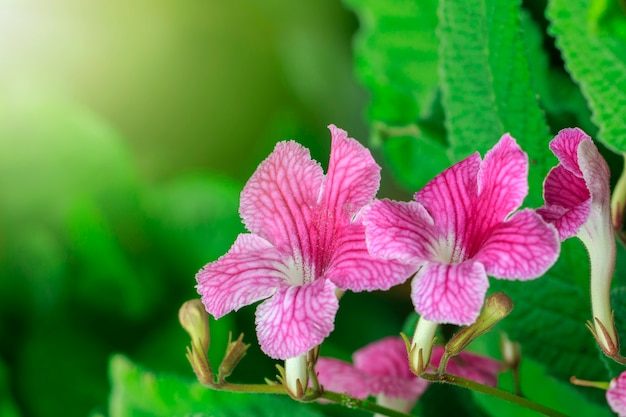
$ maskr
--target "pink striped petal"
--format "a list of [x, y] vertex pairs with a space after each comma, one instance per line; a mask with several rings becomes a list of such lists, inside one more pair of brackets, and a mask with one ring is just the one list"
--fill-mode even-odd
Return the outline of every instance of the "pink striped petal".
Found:
[[[497, 385], [497, 375], [505, 369], [503, 363], [494, 359], [484, 356], [465, 351], [450, 359], [446, 368], [447, 373], [455, 375], [486, 385], [494, 387]], [[442, 346], [435, 346], [432, 352], [431, 363], [433, 366], [438, 367], [445, 350]]]
[[248, 230], [266, 239], [280, 250], [289, 253], [299, 253], [307, 257], [313, 249], [309, 228], [312, 220], [312, 209], [317, 204], [323, 180], [323, 172], [321, 166], [311, 159], [308, 149], [293, 141], [278, 143], [268, 158], [261, 163], [244, 188], [241, 194], [240, 214]]
[[553, 168], [549, 173], [544, 182], [544, 198], [547, 206], [537, 209], [537, 211], [545, 221], [554, 225], [559, 233], [560, 240], [564, 240], [575, 235], [589, 216], [591, 204], [591, 196], [583, 178], [577, 176], [560, 165]]
[[273, 247], [269, 242], [255, 235], [247, 234], [240, 234], [228, 253], [216, 261], [208, 264], [196, 274], [198, 284], [197, 289], [208, 312], [217, 319], [230, 312], [270, 296], [275, 292], [281, 283], [285, 281], [285, 267], [281, 267], [285, 257]]
[[606, 397], [607, 401], [613, 412], [617, 413], [619, 417], [626, 417], [626, 372], [622, 372], [618, 377], [611, 380], [609, 388], [606, 393]]
[[463, 236], [465, 228], [471, 214], [471, 208], [478, 194], [477, 177], [481, 162], [480, 155], [475, 153], [444, 171], [432, 180], [421, 190], [414, 195], [417, 202], [423, 204], [439, 229], [447, 235]]
[[536, 278], [544, 274], [555, 262], [559, 254], [560, 244], [556, 230], [544, 222], [539, 215], [532, 210], [526, 209], [515, 214], [507, 221], [496, 226], [492, 231], [474, 260], [484, 265], [487, 274], [498, 278], [526, 280]]
[[378, 190], [380, 181], [380, 168], [374, 160], [369, 150], [354, 139], [347, 137], [347, 133], [333, 125], [329, 125], [332, 138], [331, 152], [327, 175], [324, 183], [323, 196], [323, 207], [337, 219], [343, 218], [349, 219], [374, 198]]
[[414, 401], [424, 392], [428, 385], [428, 381], [416, 377], [410, 370], [405, 342], [399, 337], [388, 337], [367, 345], [354, 353], [353, 360], [355, 367], [372, 377], [371, 393], [375, 395], [381, 394], [390, 398], [400, 398]]
[[395, 259], [407, 264], [415, 265], [415, 271], [419, 265], [437, 254], [438, 247], [439, 233], [430, 215], [420, 203], [414, 202], [397, 202], [385, 199], [383, 200], [375, 200], [363, 213], [363, 223], [366, 228], [366, 240], [369, 252], [375, 257], [383, 259]]
[[269, 299], [260, 304], [256, 311], [257, 336], [262, 350], [269, 356], [275, 359], [286, 359], [303, 354], [322, 342], [334, 328], [334, 318], [338, 308], [338, 301], [335, 294], [336, 287], [329, 281], [324, 279], [320, 279], [309, 284], [298, 286], [283, 286]]
[[550, 142], [549, 146], [552, 151], [566, 170], [572, 172], [575, 176], [580, 177], [584, 176], [579, 166], [578, 155], [578, 148], [581, 142], [585, 140], [591, 140], [591, 138], [578, 128], [567, 128], [561, 130], [554, 139]]
[[503, 221], [506, 216], [518, 208], [522, 203], [528, 192], [527, 178], [528, 174], [528, 158], [516, 142], [509, 134], [505, 134], [495, 146], [486, 154], [478, 175], [479, 201], [475, 210], [475, 214], [481, 214], [481, 220], [486, 222], [485, 228]]
[[599, 213], [596, 217], [610, 217], [609, 201], [610, 197], [609, 180], [610, 173], [608, 165], [601, 156], [591, 138], [578, 128], [561, 130], [549, 145], [552, 150], [559, 159], [559, 165], [551, 170], [544, 183], [544, 198], [547, 205], [537, 210], [545, 220], [554, 224], [558, 231], [561, 240], [574, 236], [587, 221], [592, 212]]
[[325, 390], [346, 394], [353, 397], [363, 399], [367, 398], [372, 393], [371, 380], [367, 375], [350, 364], [346, 362], [332, 358], [320, 357], [317, 362], [315, 368], [318, 375], [318, 380]]
[[353, 291], [359, 291], [386, 290], [405, 281], [415, 272], [415, 267], [394, 261], [373, 258], [368, 252], [365, 241], [365, 227], [361, 224], [352, 224], [341, 229], [341, 233], [336, 238], [336, 248], [333, 253], [325, 278], [329, 279], [341, 289], [349, 289]]
[[489, 282], [483, 265], [478, 262], [469, 261], [457, 264], [428, 263], [419, 270], [412, 283], [412, 299], [417, 312], [428, 320], [440, 323], [447, 323], [459, 325], [469, 325], [475, 321], [481, 309]]
[[416, 376], [410, 370], [405, 342], [402, 338], [395, 336], [391, 336], [377, 341], [362, 348], [355, 352], [353, 356], [353, 362], [356, 368], [361, 370], [371, 376], [392, 376], [409, 379], [413, 379]]

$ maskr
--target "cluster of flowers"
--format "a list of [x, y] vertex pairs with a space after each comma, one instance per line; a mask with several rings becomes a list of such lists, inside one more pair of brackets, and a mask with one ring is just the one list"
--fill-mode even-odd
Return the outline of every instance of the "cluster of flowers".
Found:
[[[198, 291], [208, 312], [216, 318], [263, 299], [256, 311], [256, 330], [261, 349], [272, 358], [285, 360], [286, 384], [291, 391], [307, 386], [307, 352], [319, 345], [333, 330], [339, 295], [345, 290], [360, 291], [386, 290], [413, 277], [411, 297], [420, 318], [408, 357], [404, 342], [395, 338], [382, 340], [354, 354], [355, 366], [320, 357], [316, 369], [321, 383], [358, 397], [377, 395], [384, 402], [391, 400], [415, 401], [427, 385], [414, 376], [442, 356], [437, 347], [431, 354], [433, 336], [437, 323], [473, 324], [481, 310], [489, 283], [488, 278], [527, 280], [542, 276], [555, 262], [560, 252], [560, 241], [577, 235], [589, 249], [592, 268], [592, 302], [594, 322], [591, 330], [607, 355], [617, 354], [619, 348], [607, 296], [614, 265], [615, 249], [610, 212], [609, 168], [590, 138], [579, 129], [565, 129], [549, 144], [560, 163], [550, 171], [544, 182], [545, 206], [537, 210], [519, 209], [528, 191], [528, 157], [508, 133], [482, 158], [476, 153], [440, 173], [408, 202], [375, 199], [380, 180], [380, 169], [368, 150], [344, 131], [331, 125], [332, 145], [327, 175], [304, 147], [292, 141], [278, 143], [268, 158], [262, 162], [241, 193], [240, 214], [249, 233], [239, 235], [229, 252], [197, 273]], [[456, 369], [460, 375], [482, 367], [492, 371], [475, 378], [494, 385], [497, 365], [485, 366], [485, 359], [466, 354], [467, 366]]]

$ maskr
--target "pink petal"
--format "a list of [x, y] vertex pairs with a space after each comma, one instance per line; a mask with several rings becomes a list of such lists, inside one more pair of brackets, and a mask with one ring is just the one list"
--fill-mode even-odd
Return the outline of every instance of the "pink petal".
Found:
[[432, 218], [438, 229], [448, 236], [463, 236], [469, 213], [478, 193], [477, 182], [477, 177], [481, 162], [479, 153], [476, 153], [447, 169], [433, 179], [420, 191], [415, 194], [415, 198], [418, 203], [422, 203]]
[[617, 377], [611, 380], [609, 388], [606, 393], [606, 398], [609, 405], [614, 412], [617, 413], [619, 417], [626, 417], [626, 372], [624, 372]]
[[544, 274], [555, 262], [559, 254], [560, 244], [556, 230], [544, 222], [539, 215], [532, 210], [526, 209], [516, 213], [507, 221], [494, 228], [474, 260], [483, 264], [487, 273], [497, 278], [516, 279], [526, 280], [536, 278]]
[[491, 225], [499, 223], [509, 214], [518, 208], [522, 203], [528, 191], [527, 177], [528, 173], [528, 158], [513, 138], [509, 134], [505, 134], [495, 146], [486, 154], [478, 175], [479, 197], [477, 204], [476, 211], [481, 214], [481, 221]]
[[367, 250], [365, 239], [365, 227], [361, 224], [351, 224], [341, 229], [336, 238], [336, 248], [333, 253], [325, 278], [329, 279], [342, 289], [349, 289], [353, 291], [374, 290], [386, 290], [395, 285], [402, 283], [416, 271], [414, 266], [403, 264], [399, 262], [373, 258]]
[[415, 376], [411, 371], [409, 365], [406, 346], [403, 339], [395, 336], [390, 336], [372, 343], [356, 351], [353, 356], [353, 361], [356, 368], [372, 376], [392, 376], [409, 379], [413, 379]]
[[323, 341], [334, 328], [334, 318], [338, 308], [338, 301], [335, 295], [335, 287], [329, 280], [321, 279], [308, 284], [300, 286], [284, 286], [271, 298], [260, 304], [256, 311], [257, 336], [262, 350], [269, 356], [275, 359], [286, 359], [303, 354]]
[[593, 141], [589, 138], [581, 143], [578, 148], [578, 159], [583, 176], [592, 198], [593, 205], [597, 207], [609, 207], [610, 203], [610, 187], [609, 183], [610, 175], [610, 170], [606, 162], [599, 152]]
[[324, 183], [323, 196], [323, 206], [337, 218], [344, 217], [349, 219], [374, 198], [379, 187], [380, 179], [380, 168], [371, 156], [370, 151], [357, 141], [348, 137], [345, 131], [330, 124], [329, 128], [332, 135], [332, 143], [331, 152], [327, 175]]
[[412, 283], [412, 292], [411, 296], [417, 312], [428, 320], [440, 323], [449, 323], [459, 325], [468, 325], [475, 321], [481, 309], [489, 283], [483, 265], [478, 262], [468, 261], [458, 264], [428, 263], [418, 272]]
[[[486, 385], [494, 387], [497, 385], [497, 374], [505, 369], [501, 362], [491, 358], [465, 351], [450, 359], [446, 368], [447, 373], [455, 375]], [[431, 358], [431, 364], [437, 368], [439, 365], [445, 349], [441, 346], [436, 346], [433, 350]]]
[[425, 261], [429, 259], [437, 253], [439, 234], [430, 215], [421, 204], [414, 202], [397, 202], [385, 199], [383, 200], [375, 200], [363, 213], [363, 223], [366, 229], [366, 240], [369, 252], [375, 257], [383, 259], [396, 259], [401, 262], [415, 266], [414, 270]]
[[591, 138], [578, 128], [567, 128], [561, 130], [557, 135], [550, 143], [549, 147], [557, 157], [564, 168], [579, 177], [583, 176], [582, 172], [579, 166], [578, 155], [578, 148], [580, 143], [585, 140], [591, 140]]
[[308, 149], [292, 141], [278, 143], [272, 153], [261, 163], [244, 188], [241, 194], [240, 214], [248, 230], [266, 239], [283, 252], [303, 254], [306, 258], [311, 252], [313, 245], [309, 231], [312, 218], [312, 209], [317, 204], [323, 180], [323, 172], [319, 164], [312, 160]]
[[285, 275], [281, 266], [285, 257], [279, 252], [267, 241], [257, 236], [249, 234], [240, 234], [228, 253], [216, 261], [208, 264], [196, 274], [198, 284], [197, 289], [207, 310], [217, 319], [230, 312], [270, 296], [274, 293], [285, 279]]
[[370, 379], [367, 374], [357, 369], [349, 363], [332, 358], [320, 357], [317, 362], [315, 368], [318, 375], [318, 381], [326, 390], [346, 394], [353, 397], [363, 399], [367, 398], [372, 392]]
[[371, 377], [371, 393], [375, 395], [382, 394], [390, 398], [400, 398], [408, 400], [415, 400], [424, 392], [428, 385], [427, 381], [416, 377], [410, 370], [405, 342], [399, 337], [388, 337], [367, 345], [354, 353], [353, 360], [355, 367]]
[[590, 212], [591, 200], [588, 188], [583, 178], [577, 176], [567, 169], [562, 165], [558, 165], [550, 171], [544, 182], [544, 199], [547, 205], [536, 210], [545, 221], [554, 225], [559, 233], [560, 240], [564, 240], [575, 235], [588, 217]]

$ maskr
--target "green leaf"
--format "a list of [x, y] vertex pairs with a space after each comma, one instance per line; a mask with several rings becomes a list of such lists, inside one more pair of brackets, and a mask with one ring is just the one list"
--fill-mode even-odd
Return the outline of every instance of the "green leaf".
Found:
[[[524, 354], [546, 366], [549, 373], [565, 382], [572, 376], [590, 380], [607, 380], [608, 375], [599, 356], [595, 341], [584, 323], [591, 318], [589, 287], [589, 269], [588, 256], [581, 242], [576, 239], [563, 241], [561, 255], [555, 266], [543, 277], [527, 282], [515, 282], [492, 279], [490, 291], [504, 291], [513, 299], [514, 307], [512, 313], [500, 323], [513, 340], [520, 342]], [[586, 389], [578, 389], [599, 402], [604, 401], [598, 392]]]
[[533, 206], [541, 203], [541, 183], [550, 166], [547, 144], [550, 138], [545, 117], [537, 102], [536, 95], [533, 90], [524, 40], [520, 30], [520, 1], [476, 0], [462, 2], [442, 0], [439, 8], [440, 68], [443, 106], [446, 114], [446, 126], [455, 161], [477, 150], [484, 153], [506, 132], [510, 132], [529, 155], [532, 168], [529, 175], [530, 191], [528, 200]]
[[470, 391], [463, 388], [450, 385], [440, 384], [431, 384], [419, 400], [418, 405], [415, 409], [422, 410], [417, 414], [422, 417], [451, 416], [483, 417], [488, 415], [475, 402]]
[[346, 0], [345, 3], [359, 16], [360, 28], [354, 43], [356, 74], [371, 93], [370, 119], [390, 125], [405, 125], [415, 123], [432, 102], [436, 92], [439, 78], [437, 70], [438, 54], [435, 33], [437, 22], [436, 10], [437, 0], [423, 0], [418, 2], [413, 0], [390, 1], [382, 0]]
[[[550, 378], [546, 373], [546, 367], [523, 356], [520, 368], [520, 388], [524, 396], [534, 402], [545, 406], [569, 416], [583, 416], [606, 417], [613, 416], [606, 403], [593, 403], [577, 393], [573, 385]], [[471, 392], [477, 403], [494, 416], [521, 417], [536, 417], [538, 413], [512, 403], [476, 392]], [[510, 392], [514, 392], [513, 379], [511, 373], [504, 373], [499, 376], [499, 388]], [[591, 388], [584, 388], [588, 391], [599, 392]]]
[[522, 10], [521, 21], [523, 35], [525, 40], [533, 86], [539, 98], [540, 104], [545, 111], [553, 134], [566, 127], [577, 126], [594, 136], [598, 129], [591, 121], [591, 115], [586, 102], [578, 87], [561, 67], [550, 66], [550, 58], [545, 48], [546, 36], [538, 25], [525, 10]]
[[110, 366], [110, 376], [112, 387], [109, 403], [110, 417], [170, 416], [223, 417], [231, 416], [290, 417], [295, 415], [306, 417], [319, 417], [323, 415], [304, 404], [296, 402], [287, 397], [273, 395], [234, 393], [211, 390], [197, 382], [189, 381], [173, 375], [155, 374], [142, 368], [120, 355], [111, 357]]
[[[614, 316], [615, 326], [620, 344], [621, 347], [620, 352], [622, 356], [626, 356], [626, 286], [620, 286], [611, 290], [611, 306], [614, 312]], [[626, 371], [625, 365], [619, 364], [612, 359], [602, 355], [605, 364], [611, 378], [617, 377], [622, 372]]]
[[[626, 43], [623, 39], [607, 31], [600, 32], [596, 30], [597, 22], [589, 20], [589, 16], [598, 18], [603, 14], [597, 10], [591, 13], [591, 0], [553, 0], [548, 3], [547, 15], [551, 23], [549, 30], [556, 39], [557, 47], [561, 50], [567, 70], [579, 85], [588, 102], [593, 114], [593, 120], [599, 128], [598, 139], [614, 151], [626, 151]], [[621, 18], [623, 26], [623, 14]]]

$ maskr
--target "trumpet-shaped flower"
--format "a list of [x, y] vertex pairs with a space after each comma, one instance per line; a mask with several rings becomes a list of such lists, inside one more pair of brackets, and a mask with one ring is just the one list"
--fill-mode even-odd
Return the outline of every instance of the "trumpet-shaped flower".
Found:
[[559, 251], [559, 241], [555, 229], [544, 222], [538, 214], [529, 209], [517, 211], [528, 191], [527, 177], [528, 158], [509, 134], [505, 134], [482, 160], [477, 152], [449, 168], [437, 176], [415, 195], [415, 201], [401, 202], [386, 200], [375, 201], [364, 214], [368, 249], [373, 256], [389, 260], [398, 260], [413, 267], [417, 273], [412, 283], [412, 298], [417, 312], [429, 321], [462, 325], [471, 324], [479, 314], [489, 284], [487, 274], [497, 278], [526, 280], [539, 277], [556, 261]]
[[591, 284], [592, 306], [594, 318], [595, 336], [602, 349], [610, 356], [617, 354], [619, 347], [613, 324], [609, 293], [614, 267], [616, 251], [611, 216], [610, 202], [609, 167], [598, 151], [591, 138], [578, 128], [562, 129], [550, 144], [550, 148], [559, 160], [559, 164], [550, 171], [544, 183], [544, 197], [546, 205], [536, 211], [547, 221], [554, 224], [558, 231], [561, 240], [574, 236], [579, 237], [589, 252], [591, 263]]
[[622, 372], [617, 378], [613, 378], [610, 383], [608, 389], [606, 393], [606, 398], [609, 405], [614, 412], [618, 414], [619, 417], [626, 417], [626, 372]]
[[197, 274], [198, 291], [208, 312], [216, 318], [265, 298], [256, 311], [256, 325], [258, 340], [263, 351], [272, 358], [285, 359], [300, 357], [322, 341], [333, 330], [338, 301], [334, 291], [338, 288], [358, 291], [388, 288], [405, 280], [410, 272], [403, 264], [371, 258], [366, 248], [364, 227], [360, 219], [360, 210], [373, 199], [379, 187], [380, 169], [367, 149], [353, 139], [347, 137], [346, 132], [331, 125], [332, 143], [328, 172], [325, 176], [321, 166], [311, 158], [308, 149], [292, 141], [278, 143], [268, 158], [262, 162], [241, 193], [240, 214], [249, 233], [240, 235], [227, 253], [216, 261], [208, 264]]
[[[319, 382], [328, 390], [344, 393], [362, 399], [372, 395], [376, 397], [378, 404], [400, 411], [408, 413], [428, 386], [428, 381], [415, 376], [410, 370], [404, 341], [399, 337], [387, 337], [371, 344], [353, 353], [353, 365], [336, 359], [323, 357], [319, 358], [316, 367]], [[503, 368], [501, 363], [492, 359], [463, 351], [459, 356], [450, 361], [447, 368], [450, 373], [492, 386], [496, 385], [497, 375]], [[444, 347], [438, 346], [433, 349], [433, 365], [437, 367], [444, 351]]]

